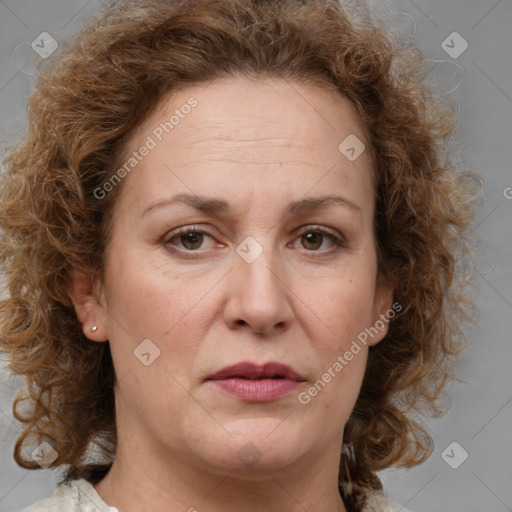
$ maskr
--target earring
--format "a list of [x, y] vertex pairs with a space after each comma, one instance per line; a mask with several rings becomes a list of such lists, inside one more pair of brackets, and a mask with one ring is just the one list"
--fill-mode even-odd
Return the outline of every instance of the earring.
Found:
[[92, 331], [90, 332], [96, 332], [98, 328], [98, 327], [99, 326], [95, 325], [93, 326], [92, 326], [90, 330]]

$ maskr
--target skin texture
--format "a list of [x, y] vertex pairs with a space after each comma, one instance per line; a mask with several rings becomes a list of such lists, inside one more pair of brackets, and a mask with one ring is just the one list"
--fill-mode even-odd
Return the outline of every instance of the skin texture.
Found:
[[[105, 283], [92, 283], [87, 273], [74, 273], [71, 294], [85, 334], [93, 342], [110, 342], [117, 379], [115, 392], [119, 443], [113, 469], [95, 488], [107, 503], [123, 512], [144, 510], [150, 502], [152, 510], [245, 511], [345, 510], [336, 486], [343, 429], [357, 398], [364, 373], [368, 347], [364, 347], [307, 405], [299, 403], [298, 393], [311, 387], [350, 347], [353, 340], [392, 306], [392, 289], [376, 277], [377, 261], [373, 231], [374, 200], [370, 158], [366, 151], [351, 163], [337, 147], [351, 133], [368, 145], [355, 110], [343, 97], [314, 86], [273, 79], [257, 81], [235, 77], [188, 88], [165, 98], [127, 143], [126, 157], [141, 147], [154, 129], [192, 96], [199, 102], [126, 177], [114, 212], [111, 241], [107, 247]], [[205, 380], [211, 373], [243, 360], [259, 364], [274, 360], [292, 367], [306, 379], [297, 392], [270, 403], [247, 403], [224, 393]], [[230, 212], [206, 213], [181, 203], [145, 209], [178, 193], [218, 198], [230, 203]], [[325, 195], [339, 195], [349, 203], [330, 203], [316, 209], [288, 214], [284, 211], [290, 202]], [[133, 353], [144, 339], [151, 339], [161, 354], [147, 367]], [[254, 238], [264, 251], [249, 264], [235, 250], [248, 237]], [[181, 226], [193, 226], [206, 234], [194, 240], [174, 233]], [[340, 246], [316, 232], [319, 226], [344, 239]], [[249, 466], [239, 450], [252, 450], [256, 463]], [[385, 328], [367, 344], [379, 343], [387, 332]]]

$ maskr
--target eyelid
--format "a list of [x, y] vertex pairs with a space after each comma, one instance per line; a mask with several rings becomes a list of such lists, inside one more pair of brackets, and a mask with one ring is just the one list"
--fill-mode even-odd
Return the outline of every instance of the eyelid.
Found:
[[338, 231], [319, 224], [306, 224], [294, 230], [294, 233], [302, 233], [312, 231], [316, 231], [320, 232], [324, 234], [328, 234], [338, 238], [343, 238]]

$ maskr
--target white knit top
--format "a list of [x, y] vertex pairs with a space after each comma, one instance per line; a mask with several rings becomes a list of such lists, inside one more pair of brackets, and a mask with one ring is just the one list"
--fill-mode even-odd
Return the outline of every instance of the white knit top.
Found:
[[[101, 499], [92, 485], [84, 479], [61, 483], [63, 484], [58, 485], [52, 496], [37, 502], [22, 511], [23, 512], [119, 512], [117, 508], [109, 506]], [[368, 491], [366, 494], [367, 500], [363, 512], [409, 512], [397, 503], [388, 500], [382, 493], [375, 491]]]

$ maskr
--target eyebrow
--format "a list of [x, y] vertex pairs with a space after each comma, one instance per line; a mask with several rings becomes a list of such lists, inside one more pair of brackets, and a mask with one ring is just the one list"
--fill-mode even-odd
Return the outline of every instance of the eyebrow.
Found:
[[[141, 217], [146, 215], [151, 211], [159, 209], [177, 203], [181, 203], [186, 204], [202, 212], [211, 214], [216, 213], [228, 213], [230, 209], [229, 203], [224, 200], [216, 198], [212, 198], [190, 194], [179, 193], [170, 198], [159, 200], [151, 204], [142, 211]], [[325, 195], [317, 197], [307, 198], [292, 202], [287, 207], [285, 213], [287, 215], [300, 213], [317, 209], [330, 204], [336, 204], [345, 207], [354, 211], [360, 211], [361, 208], [349, 200], [340, 196], [332, 195]]]

